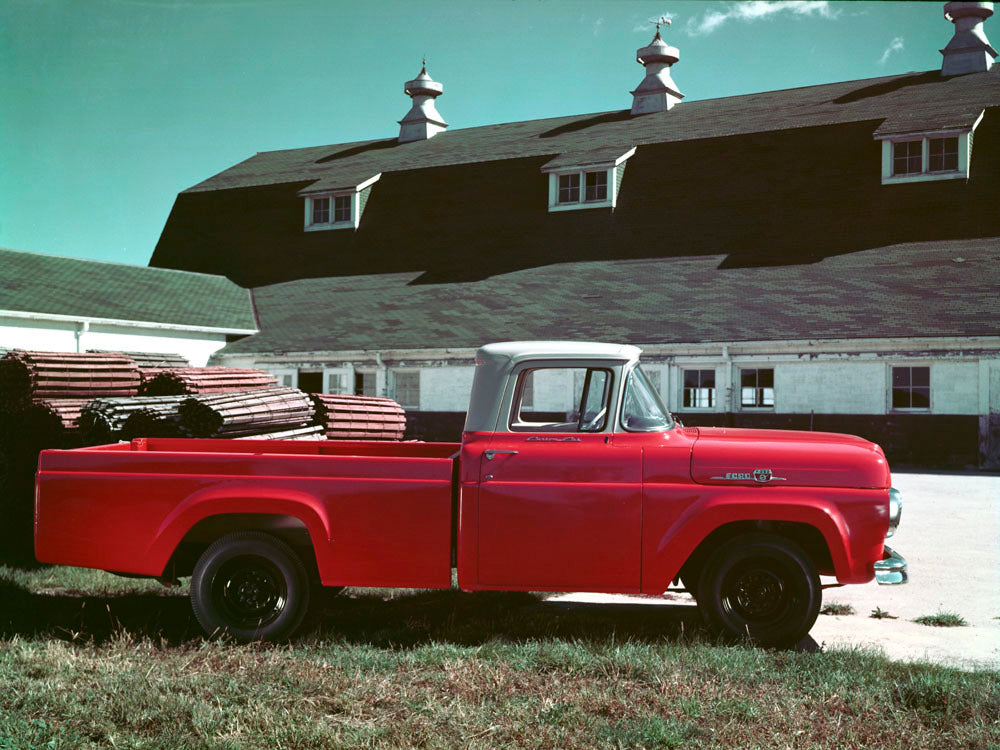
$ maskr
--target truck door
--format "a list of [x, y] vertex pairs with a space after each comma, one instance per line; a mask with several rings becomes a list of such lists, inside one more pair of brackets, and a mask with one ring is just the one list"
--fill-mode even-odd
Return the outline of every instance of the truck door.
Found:
[[637, 446], [619, 448], [614, 445], [612, 429], [618, 371], [610, 367], [545, 367], [520, 372], [506, 431], [497, 431], [482, 456], [478, 502], [478, 583], [487, 588], [638, 591], [640, 584], [641, 534], [641, 449]]

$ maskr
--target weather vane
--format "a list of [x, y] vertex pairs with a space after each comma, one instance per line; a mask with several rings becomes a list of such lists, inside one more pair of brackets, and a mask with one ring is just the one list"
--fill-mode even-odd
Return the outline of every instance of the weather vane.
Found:
[[651, 22], [655, 24], [657, 33], [659, 32], [661, 24], [662, 25], [670, 26], [672, 22], [671, 19], [664, 15], [663, 15], [656, 19], [650, 19]]

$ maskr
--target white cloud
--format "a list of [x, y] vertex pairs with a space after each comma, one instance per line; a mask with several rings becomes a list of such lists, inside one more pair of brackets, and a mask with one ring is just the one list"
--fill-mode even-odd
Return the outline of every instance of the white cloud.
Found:
[[592, 27], [594, 37], [598, 36], [602, 27], [604, 23], [604, 18], [600, 17], [594, 21]]
[[711, 33], [730, 20], [734, 20], [748, 23], [784, 13], [796, 16], [806, 16], [833, 19], [840, 15], [840, 10], [834, 10], [826, 0], [778, 0], [774, 2], [763, 0], [747, 0], [732, 4], [723, 10], [711, 9], [705, 11], [701, 16], [690, 19], [687, 23], [685, 29], [688, 34], [694, 36]]
[[902, 37], [895, 37], [884, 51], [879, 60], [879, 65], [884, 65], [893, 53], [902, 51], [904, 48], [904, 41]]

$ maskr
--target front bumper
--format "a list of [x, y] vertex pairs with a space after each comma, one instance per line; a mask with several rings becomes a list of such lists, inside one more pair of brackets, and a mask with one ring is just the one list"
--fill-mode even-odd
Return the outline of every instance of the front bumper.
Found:
[[884, 546], [883, 559], [874, 564], [876, 582], [881, 585], [896, 585], [908, 583], [907, 566], [905, 559], [889, 547]]

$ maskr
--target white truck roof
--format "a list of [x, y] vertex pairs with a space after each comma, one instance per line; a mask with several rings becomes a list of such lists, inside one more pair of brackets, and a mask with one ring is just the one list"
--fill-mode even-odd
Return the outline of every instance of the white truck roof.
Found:
[[465, 431], [493, 431], [497, 429], [500, 410], [511, 371], [519, 363], [526, 360], [589, 360], [630, 362], [638, 359], [642, 351], [638, 347], [627, 345], [587, 342], [559, 341], [516, 341], [490, 344], [479, 349], [476, 354], [476, 370], [465, 427]]
[[505, 360], [516, 362], [526, 359], [615, 359], [628, 361], [637, 358], [642, 352], [637, 346], [590, 342], [556, 341], [514, 341], [489, 344], [479, 349], [476, 355], [476, 360]]

